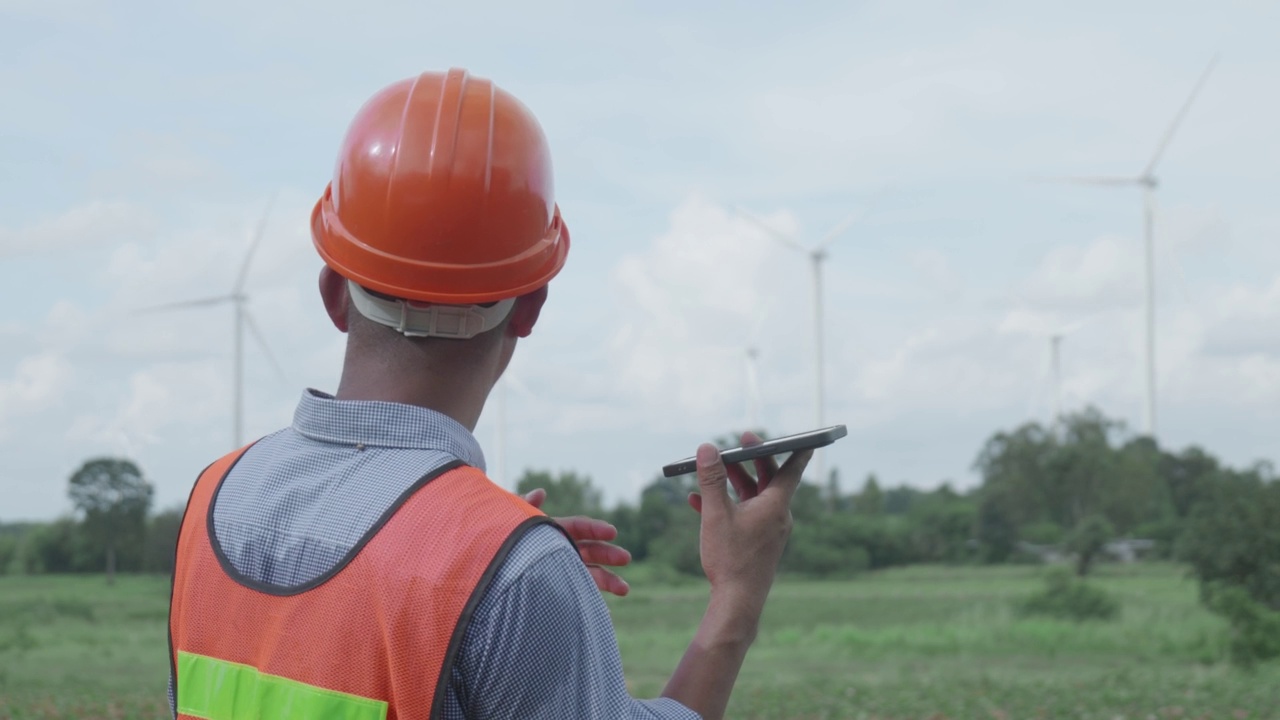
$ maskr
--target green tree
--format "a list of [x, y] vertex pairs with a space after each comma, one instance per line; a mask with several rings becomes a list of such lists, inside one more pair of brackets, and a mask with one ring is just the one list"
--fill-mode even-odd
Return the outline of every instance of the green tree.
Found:
[[844, 500], [841, 494], [838, 468], [832, 468], [829, 473], [827, 482], [826, 495], [827, 510], [831, 513], [839, 512], [844, 509]]
[[1210, 494], [1212, 484], [1222, 471], [1218, 460], [1201, 449], [1193, 446], [1177, 454], [1162, 453], [1159, 462], [1159, 472], [1167, 487], [1175, 515], [1180, 518], [1188, 517], [1196, 505]]
[[173, 508], [155, 514], [148, 523], [145, 543], [142, 560], [142, 569], [147, 572], [169, 574], [173, 572], [176, 546], [183, 514], [183, 508]]
[[517, 493], [524, 494], [539, 488], [546, 490], [546, 498], [542, 506], [543, 512], [552, 517], [564, 517], [582, 515], [600, 517], [603, 512], [602, 492], [594, 487], [590, 478], [571, 471], [561, 472], [553, 477], [550, 472], [526, 470], [517, 483]]
[[1150, 437], [1142, 436], [1131, 439], [1115, 451], [1114, 471], [1100, 491], [1101, 508], [1118, 533], [1128, 535], [1144, 523], [1156, 522], [1175, 515], [1167, 483], [1160, 473], [1161, 453], [1157, 445]]
[[976, 518], [976, 534], [981, 550], [983, 560], [988, 563], [1004, 563], [1012, 557], [1017, 546], [1018, 536], [1017, 514], [1010, 508], [1017, 504], [1011, 491], [995, 486], [988, 488], [984, 487], [980, 497]]
[[925, 493], [907, 486], [899, 486], [884, 491], [883, 513], [891, 515], [907, 515], [923, 497]]
[[27, 574], [90, 572], [101, 568], [102, 557], [100, 553], [101, 545], [96, 545], [87, 535], [82, 524], [78, 523], [72, 517], [64, 517], [54, 521], [35, 525], [24, 538], [18, 549], [17, 566], [20, 571]]
[[5, 534], [0, 536], [0, 575], [4, 575], [8, 573], [18, 553], [19, 539], [16, 535], [9, 535]]
[[[635, 544], [626, 546], [636, 560], [645, 560], [656, 546], [657, 541], [675, 524], [698, 526], [698, 515], [689, 507], [687, 498], [690, 492], [696, 491], [697, 481], [691, 475], [672, 478], [658, 477], [642, 490], [640, 502], [634, 521]], [[688, 537], [686, 533], [677, 537]]]
[[83, 513], [83, 526], [87, 536], [105, 551], [105, 567], [108, 583], [113, 583], [116, 570], [117, 552], [121, 545], [132, 542], [138, 543], [145, 534], [147, 516], [153, 496], [153, 488], [145, 479], [136, 464], [126, 459], [96, 458], [85, 462], [70, 478], [68, 493], [77, 510]]
[[819, 522], [827, 511], [827, 504], [823, 496], [822, 490], [816, 485], [803, 480], [797, 488], [791, 503], [791, 510], [793, 519], [796, 524], [813, 524]]
[[941, 493], [933, 493], [922, 495], [923, 499], [914, 506], [908, 516], [915, 556], [927, 562], [957, 563], [971, 558], [973, 553], [970, 547], [974, 535], [977, 518], [977, 507], [972, 501]]
[[1108, 519], [1101, 515], [1091, 515], [1080, 522], [1073, 530], [1067, 540], [1067, 549], [1076, 555], [1076, 574], [1080, 577], [1086, 576], [1092, 565], [1115, 535], [1114, 527]]
[[1217, 584], [1242, 588], [1257, 602], [1275, 611], [1280, 608], [1280, 485], [1271, 474], [1269, 467], [1260, 465], [1246, 472], [1223, 471], [1215, 481], [1207, 486], [1204, 498], [1194, 506], [1179, 545], [1180, 556], [1191, 565], [1202, 586], [1202, 593], [1207, 598], [1210, 585]]
[[882, 514], [884, 509], [884, 497], [875, 474], [869, 474], [862, 490], [857, 497], [854, 508], [856, 514], [870, 516], [878, 516]]

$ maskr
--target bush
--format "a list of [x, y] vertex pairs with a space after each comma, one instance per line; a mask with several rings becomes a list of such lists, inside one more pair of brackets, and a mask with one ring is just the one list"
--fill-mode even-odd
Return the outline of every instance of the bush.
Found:
[[688, 522], [680, 522], [672, 525], [657, 538], [650, 543], [648, 560], [650, 563], [663, 564], [686, 576], [697, 577], [705, 577], [700, 558], [699, 526]]
[[1246, 590], [1238, 586], [1215, 583], [1210, 587], [1208, 605], [1211, 610], [1227, 619], [1230, 625], [1229, 656], [1233, 664], [1250, 668], [1260, 662], [1280, 657], [1280, 612], [1272, 611], [1255, 601]]
[[12, 564], [17, 555], [19, 541], [16, 536], [6, 535], [0, 535], [0, 575], [4, 575], [8, 573]]
[[1204, 499], [1194, 507], [1179, 543], [1179, 556], [1191, 565], [1202, 586], [1202, 597], [1208, 602], [1211, 586], [1219, 583], [1244, 588], [1253, 600], [1275, 611], [1280, 611], [1280, 521], [1280, 482], [1269, 481], [1262, 471], [1224, 474], [1204, 491]]
[[1115, 535], [1114, 527], [1106, 517], [1094, 514], [1085, 518], [1072, 530], [1066, 541], [1066, 548], [1076, 555], [1076, 574], [1082, 577], [1088, 574], [1089, 569]]
[[1063, 542], [1066, 534], [1062, 527], [1051, 521], [1045, 521], [1029, 524], [1022, 527], [1019, 532], [1019, 536], [1024, 541], [1038, 545], [1057, 545]]
[[1046, 575], [1046, 585], [1043, 590], [1015, 603], [1015, 612], [1021, 616], [1043, 616], [1079, 622], [1090, 620], [1112, 620], [1119, 616], [1120, 604], [1113, 596], [1102, 589], [1075, 578], [1066, 567], [1053, 567]]
[[1150, 556], [1152, 559], [1168, 560], [1173, 558], [1180, 534], [1183, 528], [1179, 521], [1171, 518], [1142, 524], [1135, 529], [1131, 535], [1136, 538], [1153, 540], [1157, 543]]
[[781, 566], [784, 571], [815, 577], [849, 577], [867, 570], [870, 566], [870, 557], [866, 549], [860, 546], [839, 546], [830, 536], [830, 531], [820, 525], [812, 526], [800, 526], [793, 529]]

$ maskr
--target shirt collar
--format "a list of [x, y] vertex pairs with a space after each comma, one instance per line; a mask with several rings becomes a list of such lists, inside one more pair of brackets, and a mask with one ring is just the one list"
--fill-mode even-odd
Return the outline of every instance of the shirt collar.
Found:
[[302, 435], [317, 441], [358, 446], [442, 451], [482, 471], [486, 469], [482, 450], [471, 432], [455, 420], [440, 412], [415, 405], [380, 401], [355, 401], [339, 400], [324, 392], [308, 388], [303, 394], [294, 416], [293, 429]]

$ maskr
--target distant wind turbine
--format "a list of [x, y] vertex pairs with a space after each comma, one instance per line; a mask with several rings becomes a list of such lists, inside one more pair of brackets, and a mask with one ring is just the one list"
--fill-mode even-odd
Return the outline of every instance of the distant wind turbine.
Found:
[[1186, 101], [1176, 115], [1157, 146], [1150, 160], [1138, 176], [1100, 176], [1055, 178], [1059, 181], [1083, 185], [1102, 186], [1141, 187], [1143, 191], [1144, 210], [1145, 274], [1146, 367], [1145, 372], [1145, 427], [1147, 434], [1154, 438], [1157, 431], [1155, 373], [1155, 305], [1153, 220], [1155, 200], [1155, 191], [1158, 185], [1158, 179], [1155, 175], [1156, 167], [1219, 59], [1219, 55], [1215, 54], [1200, 77]]
[[1051, 359], [1051, 367], [1053, 387], [1053, 413], [1051, 426], [1055, 435], [1061, 435], [1064, 415], [1063, 410], [1062, 376], [1061, 363], [1061, 347], [1063, 339], [1081, 328], [1086, 324], [1082, 321], [1063, 326], [1049, 334]]
[[760, 383], [759, 359], [761, 352], [761, 334], [769, 314], [769, 304], [762, 302], [757, 309], [759, 313], [748, 337], [748, 344], [745, 348], [745, 388], [747, 429], [757, 433], [765, 430], [761, 424], [762, 406], [762, 395]]
[[[744, 209], [734, 208], [736, 213], [761, 228], [774, 240], [787, 247], [807, 254], [812, 265], [813, 282], [815, 397], [815, 429], [824, 427], [824, 339], [822, 265], [828, 257], [827, 250], [837, 238], [850, 228], [856, 220], [865, 214], [865, 210], [853, 213], [833, 228], [814, 246], [807, 247], [791, 236], [772, 227]], [[814, 456], [819, 482], [825, 482], [825, 453], [819, 449]]]
[[266, 222], [275, 199], [273, 195], [259, 222], [230, 294], [154, 306], [138, 311], [145, 313], [213, 306], [229, 303], [235, 308], [235, 325], [233, 355], [233, 395], [232, 428], [233, 448], [243, 447], [243, 418], [244, 398], [243, 379], [244, 363], [243, 340], [246, 327], [258, 343], [279, 376], [283, 379], [285, 374], [281, 366], [272, 353], [264, 336], [247, 307], [249, 297], [244, 289], [252, 259], [264, 236]]

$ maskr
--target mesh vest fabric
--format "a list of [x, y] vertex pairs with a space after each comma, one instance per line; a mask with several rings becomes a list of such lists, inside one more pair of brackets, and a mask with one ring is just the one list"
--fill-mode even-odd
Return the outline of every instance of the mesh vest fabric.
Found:
[[[472, 609], [505, 555], [528, 527], [552, 521], [521, 499], [494, 485], [479, 470], [459, 464], [450, 465], [416, 484], [336, 569], [298, 588], [264, 586], [242, 577], [221, 557], [208, 529], [218, 488], [242, 451], [224, 457], [201, 474], [192, 493], [179, 537], [170, 622], [172, 662], [180, 674], [179, 655], [247, 668], [277, 684], [294, 683], [387, 704], [388, 719], [436, 718], [452, 661]], [[179, 717], [199, 717], [182, 713], [184, 677], [177, 677]]]

